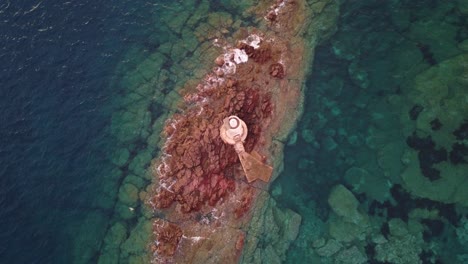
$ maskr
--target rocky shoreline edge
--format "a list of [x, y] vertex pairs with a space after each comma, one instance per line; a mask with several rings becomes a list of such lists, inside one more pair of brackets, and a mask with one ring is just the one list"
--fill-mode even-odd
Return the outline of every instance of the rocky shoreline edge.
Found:
[[246, 142], [246, 151], [257, 150], [275, 168], [273, 179], [282, 171], [283, 147], [301, 114], [305, 87], [304, 80], [312, 62], [314, 47], [334, 29], [339, 6], [331, 1], [313, 1], [285, 0], [272, 3], [263, 2], [253, 9], [260, 19], [259, 26], [254, 28], [242, 28], [233, 35], [239, 41], [233, 45], [217, 38], [213, 43], [224, 51], [215, 61], [216, 66], [201, 82], [180, 92], [184, 99], [179, 112], [171, 117], [164, 127], [165, 140], [161, 156], [154, 160], [151, 167], [156, 180], [150, 192], [148, 203], [155, 211], [152, 223], [153, 236], [150, 246], [153, 263], [219, 263], [221, 259], [225, 263], [259, 263], [265, 261], [269, 263], [278, 263], [284, 260], [286, 251], [297, 234], [302, 217], [290, 210], [280, 210], [267, 192], [269, 185], [257, 182], [251, 185], [246, 182], [234, 151], [222, 143], [217, 132], [223, 118], [235, 113], [249, 125], [249, 137]]

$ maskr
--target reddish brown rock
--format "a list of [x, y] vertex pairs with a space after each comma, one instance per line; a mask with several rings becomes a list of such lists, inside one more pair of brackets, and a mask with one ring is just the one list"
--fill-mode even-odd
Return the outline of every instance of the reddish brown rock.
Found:
[[179, 203], [184, 213], [199, 209], [208, 202], [212, 207], [227, 194], [235, 190], [234, 178], [226, 176], [226, 169], [238, 164], [238, 159], [234, 149], [224, 144], [219, 137], [219, 127], [226, 116], [237, 115], [244, 120], [249, 127], [249, 136], [245, 144], [247, 150], [251, 151], [257, 142], [262, 130], [261, 126], [262, 120], [269, 117], [271, 108], [270, 97], [266, 94], [261, 94], [259, 90], [244, 86], [243, 84], [230, 81], [220, 85], [215, 93], [202, 91], [190, 98], [209, 98], [210, 104], [202, 105], [200, 109], [189, 109], [184, 116], [175, 117], [173, 121], [166, 126], [165, 130], [166, 136], [170, 137], [163, 150], [165, 154], [165, 159], [159, 166], [159, 180], [165, 187], [171, 185], [173, 181], [178, 181], [170, 188], [160, 188], [153, 200], [154, 206], [158, 208], [166, 208], [172, 205], [170, 201]]
[[271, 22], [273, 23], [276, 22], [277, 16], [276, 12], [273, 10], [272, 10], [268, 12], [265, 18]]
[[272, 48], [270, 44], [262, 42], [259, 48], [255, 49], [255, 48], [245, 43], [240, 43], [238, 44], [238, 48], [245, 51], [248, 56], [249, 56], [249, 59], [253, 59], [256, 63], [264, 63], [270, 60], [272, 56]]
[[272, 63], [274, 64], [270, 65], [270, 75], [277, 78], [282, 79], [283, 79], [285, 75], [283, 65], [279, 63]]
[[237, 206], [234, 212], [236, 217], [239, 218], [240, 218], [249, 211], [252, 201], [254, 194], [253, 189], [248, 189], [247, 191], [242, 194], [240, 201], [240, 205]]
[[[233, 53], [227, 53], [232, 57], [221, 55], [215, 62], [216, 68], [194, 87], [188, 87], [184, 92], [184, 107], [168, 121], [164, 130], [165, 143], [162, 149], [163, 155], [153, 163], [156, 181], [149, 204], [169, 221], [176, 224], [177, 228], [170, 228], [162, 232], [155, 229], [155, 239], [160, 243], [169, 243], [159, 254], [169, 258], [172, 263], [237, 263], [246, 242], [244, 228], [252, 216], [253, 204], [267, 185], [263, 183], [247, 183], [234, 148], [222, 142], [219, 136], [219, 129], [224, 118], [231, 115], [236, 115], [247, 123], [249, 133], [244, 145], [247, 152], [256, 151], [265, 155], [265, 162], [278, 165], [282, 150], [280, 144], [273, 142], [273, 138], [282, 138], [295, 121], [297, 107], [301, 99], [301, 89], [304, 66], [304, 47], [298, 33], [301, 26], [292, 20], [304, 20], [304, 4], [299, 8], [296, 0], [278, 1], [268, 12], [273, 11], [276, 16], [275, 27], [265, 32], [244, 29], [237, 35], [249, 36], [254, 34], [261, 37], [261, 41], [257, 43], [242, 41], [237, 42], [236, 48], [243, 50], [248, 56], [248, 62], [234, 64], [234, 72], [223, 72], [228, 60], [234, 60]], [[224, 47], [225, 51], [233, 50], [233, 47]], [[178, 244], [173, 253], [174, 244]], [[262, 16], [268, 14], [263, 10]]]
[[156, 243], [152, 245], [151, 250], [159, 255], [164, 256], [172, 256], [175, 252], [180, 240], [182, 236], [182, 230], [176, 225], [159, 219], [153, 222], [153, 231], [156, 236]]
[[241, 250], [242, 250], [244, 245], [245, 239], [245, 234], [243, 234], [239, 235], [239, 236], [236, 243], [236, 249], [240, 251]]
[[215, 59], [215, 63], [219, 66], [222, 66], [223, 65], [225, 61], [224, 60], [224, 56], [219, 56]]

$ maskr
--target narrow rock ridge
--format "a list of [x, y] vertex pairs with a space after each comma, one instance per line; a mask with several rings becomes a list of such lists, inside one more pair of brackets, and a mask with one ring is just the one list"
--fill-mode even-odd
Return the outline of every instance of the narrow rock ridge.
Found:
[[[301, 115], [304, 92], [304, 79], [309, 70], [314, 47], [326, 33], [333, 29], [338, 10], [337, 5], [331, 1], [280, 0], [273, 4], [263, 1], [252, 10], [258, 17], [258, 28], [242, 28], [233, 35], [238, 43], [227, 43], [223, 40], [216, 39], [213, 43], [222, 49], [222, 54], [215, 60], [213, 69], [200, 83], [181, 92], [184, 99], [180, 111], [172, 116], [167, 122], [163, 133], [165, 140], [160, 157], [153, 161], [152, 168], [155, 181], [147, 203], [156, 211], [153, 223], [153, 239], [149, 245], [153, 258], [152, 263], [220, 263], [259, 262], [253, 256], [258, 249], [257, 242], [266, 231], [264, 224], [267, 220], [257, 215], [269, 208], [269, 213], [278, 210], [267, 192], [269, 183], [255, 182], [248, 185], [236, 153], [232, 147], [223, 143], [219, 136], [219, 128], [224, 118], [235, 114], [247, 123], [249, 134], [244, 145], [247, 152], [254, 150], [264, 156], [264, 160], [275, 168], [273, 179], [278, 176], [282, 168], [283, 143]], [[280, 216], [293, 216], [291, 221], [284, 228], [292, 233], [285, 236], [287, 240], [273, 255], [282, 258], [290, 243], [296, 238], [301, 217], [290, 210]]]

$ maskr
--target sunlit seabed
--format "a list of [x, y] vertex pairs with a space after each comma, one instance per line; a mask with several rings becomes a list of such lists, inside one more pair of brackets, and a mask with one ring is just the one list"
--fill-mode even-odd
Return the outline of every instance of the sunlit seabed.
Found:
[[[403, 1], [384, 3], [377, 1], [350, 1], [343, 4], [337, 32], [332, 38], [317, 49], [312, 73], [307, 82], [308, 89], [304, 115], [285, 152], [285, 170], [270, 191], [282, 206], [291, 208], [304, 217], [299, 236], [288, 254], [287, 263], [301, 263], [305, 261], [317, 263], [466, 263], [467, 230], [466, 209], [468, 199], [462, 186], [466, 180], [468, 153], [466, 142], [467, 112], [466, 101], [456, 99], [466, 97], [468, 84], [466, 47], [468, 35], [466, 7], [440, 1]], [[339, 215], [344, 209], [349, 216]]]

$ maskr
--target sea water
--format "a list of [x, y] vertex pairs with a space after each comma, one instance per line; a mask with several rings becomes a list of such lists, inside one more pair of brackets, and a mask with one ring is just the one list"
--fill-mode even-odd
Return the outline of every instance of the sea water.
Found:
[[[123, 60], [123, 56], [134, 44], [151, 46], [148, 36], [156, 29], [151, 24], [157, 5], [143, 1], [36, 1], [26, 0], [14, 1], [6, 0], [0, 2], [0, 135], [0, 263], [71, 263], [73, 240], [83, 235], [83, 221], [90, 212], [101, 212], [97, 224], [105, 233], [107, 220], [114, 212], [95, 206], [105, 183], [102, 178], [110, 169], [108, 154], [112, 149], [113, 140], [109, 135], [109, 127], [112, 110], [113, 93], [111, 83], [114, 77], [116, 65]], [[90, 221], [88, 227], [90, 231], [88, 240], [100, 241], [102, 232], [93, 233], [96, 229]]]
[[[302, 223], [298, 237], [289, 251], [286, 263], [467, 263], [467, 211], [468, 199], [466, 195], [467, 159], [466, 133], [467, 111], [466, 97], [468, 93], [467, 44], [467, 1], [342, 1], [336, 33], [316, 49], [313, 70], [307, 80], [307, 89], [304, 113], [297, 130], [285, 150], [285, 170], [273, 185], [272, 194], [282, 206], [292, 209], [302, 215]], [[464, 144], [464, 161], [460, 164], [452, 155], [456, 144]], [[460, 182], [452, 185], [447, 182]]]
[[[144, 171], [157, 152], [157, 124], [165, 118], [161, 98], [171, 97], [171, 90], [185, 82], [181, 76], [204, 75], [195, 69], [181, 67], [183, 61], [197, 52], [189, 48], [198, 42], [189, 34], [173, 33], [178, 30], [176, 18], [186, 17], [200, 9], [200, 17], [215, 11], [225, 12], [219, 18], [231, 13], [239, 20], [239, 2], [213, 2], [203, 9], [204, 1], [157, 2], [137, 1], [17, 1], [5, 0], [0, 3], [0, 111], [0, 263], [96, 263], [104, 253], [126, 261], [146, 251], [144, 238], [132, 235], [145, 233], [142, 204], [136, 201], [133, 186], [143, 190], [150, 180]], [[464, 247], [467, 237], [466, 202], [437, 199], [408, 185], [405, 172], [408, 149], [407, 139], [409, 135], [401, 121], [413, 99], [411, 84], [419, 74], [466, 51], [467, 15], [462, 1], [367, 1], [342, 1], [336, 34], [317, 48], [312, 72], [307, 81], [306, 106], [294, 140], [286, 147], [284, 172], [272, 186], [272, 195], [281, 206], [290, 208], [303, 217], [300, 232], [288, 254], [287, 263], [383, 263], [384, 258], [391, 263], [399, 263], [380, 251], [404, 252], [400, 264], [417, 258], [423, 263], [462, 263], [467, 259]], [[339, 183], [347, 189], [359, 204], [357, 212], [368, 217], [364, 232], [358, 224], [356, 234], [346, 237], [330, 230], [344, 225], [331, 206], [328, 198]], [[410, 235], [395, 236], [396, 227]], [[120, 238], [113, 246], [105, 237]]]

